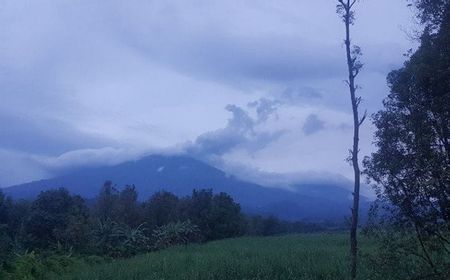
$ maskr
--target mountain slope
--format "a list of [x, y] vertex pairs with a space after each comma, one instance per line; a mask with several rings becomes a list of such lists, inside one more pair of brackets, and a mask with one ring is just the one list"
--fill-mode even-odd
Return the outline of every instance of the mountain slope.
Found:
[[[78, 194], [86, 198], [94, 198], [98, 193], [105, 180], [110, 180], [119, 186], [123, 186], [127, 184], [134, 184], [138, 190], [140, 199], [146, 199], [156, 191], [165, 190], [172, 192], [180, 196], [189, 195], [193, 189], [211, 188], [216, 192], [225, 192], [231, 195], [236, 201], [240, 203], [244, 211], [252, 213], [265, 214], [273, 214], [283, 219], [294, 220], [319, 221], [342, 221], [344, 217], [348, 215], [350, 204], [349, 191], [335, 186], [322, 185], [309, 186], [302, 186], [302, 190], [298, 193], [280, 189], [263, 187], [259, 185], [242, 181], [198, 160], [182, 156], [162, 156], [152, 155], [136, 161], [127, 162], [114, 166], [110, 166], [81, 169], [72, 173], [50, 179], [32, 182], [7, 188], [3, 191], [14, 198], [32, 198], [38, 195], [40, 191], [53, 188], [64, 187], [73, 193]], [[366, 203], [363, 202], [363, 210]], [[327, 194], [331, 192], [331, 197]]]

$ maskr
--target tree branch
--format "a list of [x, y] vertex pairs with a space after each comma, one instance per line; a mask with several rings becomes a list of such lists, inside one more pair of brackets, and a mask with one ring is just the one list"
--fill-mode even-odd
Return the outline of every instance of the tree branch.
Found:
[[363, 115], [358, 124], [360, 127], [362, 125], [365, 120], [367, 116], [367, 111], [366, 109]]

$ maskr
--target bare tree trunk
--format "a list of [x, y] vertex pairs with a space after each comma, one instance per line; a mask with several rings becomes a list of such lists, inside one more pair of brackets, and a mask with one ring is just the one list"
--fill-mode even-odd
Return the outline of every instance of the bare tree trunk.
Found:
[[363, 65], [357, 60], [360, 53], [359, 47], [354, 46], [352, 50], [350, 31], [350, 28], [353, 22], [353, 13], [352, 9], [357, 0], [339, 0], [338, 11], [340, 12], [345, 25], [346, 32], [345, 43], [347, 59], [348, 73], [349, 78], [347, 82], [349, 89], [353, 114], [354, 131], [353, 140], [353, 146], [351, 152], [351, 161], [354, 171], [354, 181], [353, 202], [353, 206], [351, 210], [352, 215], [351, 219], [350, 240], [351, 270], [351, 279], [355, 279], [357, 271], [357, 260], [358, 245], [357, 234], [359, 214], [360, 184], [360, 170], [358, 157], [359, 149], [359, 130], [366, 117], [366, 112], [360, 120], [359, 116], [358, 109], [361, 98], [356, 96], [357, 87], [355, 84], [355, 79]]

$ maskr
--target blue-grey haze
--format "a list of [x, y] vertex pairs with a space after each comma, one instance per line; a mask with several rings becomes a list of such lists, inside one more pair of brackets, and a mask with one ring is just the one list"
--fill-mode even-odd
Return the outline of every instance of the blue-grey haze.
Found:
[[[342, 25], [335, 13], [335, 1], [284, 0], [280, 1], [258, 0], [253, 1], [195, 0], [184, 1], [168, 0], [81, 0], [77, 1], [23, 0], [1, 0], [0, 5], [0, 152], [0, 187], [52, 176], [65, 169], [77, 166], [111, 164], [134, 159], [150, 153], [186, 153], [253, 181], [280, 182], [323, 179], [340, 180], [349, 176], [352, 170], [345, 161], [351, 139], [351, 116], [345, 84], [345, 68]], [[390, 70], [400, 67], [404, 58], [402, 54], [415, 44], [407, 35], [414, 30], [413, 14], [402, 0], [363, 0], [357, 6], [357, 23], [354, 27], [354, 41], [362, 47], [365, 66], [359, 81], [362, 87], [363, 105], [371, 113], [375, 112], [388, 92], [384, 77]], [[362, 130], [362, 154], [370, 154], [373, 128], [368, 122]]]

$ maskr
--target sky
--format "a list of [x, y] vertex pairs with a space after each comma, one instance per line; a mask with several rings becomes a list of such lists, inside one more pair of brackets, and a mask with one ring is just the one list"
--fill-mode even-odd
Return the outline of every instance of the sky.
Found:
[[[345, 52], [343, 45], [344, 28], [336, 13], [336, 0], [254, 0], [250, 1], [220, 0], [72, 0], [0, 0], [0, 187], [54, 176], [60, 172], [74, 167], [111, 164], [134, 159], [153, 153], [185, 153], [208, 162], [242, 178], [276, 186], [281, 182], [335, 180], [349, 182], [353, 169], [346, 161], [352, 138], [352, 120], [348, 92], [344, 82], [346, 73]], [[361, 108], [372, 114], [381, 108], [382, 101], [389, 91], [386, 84], [386, 75], [392, 70], [400, 67], [405, 59], [403, 54], [415, 44], [410, 35], [414, 28], [413, 13], [403, 0], [361, 0], [356, 7], [356, 23], [353, 29], [353, 42], [362, 48], [364, 68], [358, 80], [363, 101]], [[373, 126], [369, 121], [362, 127], [361, 152], [363, 156], [373, 151]]]

